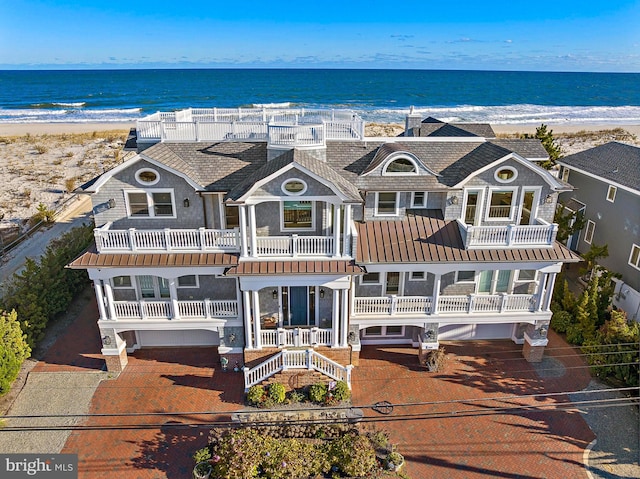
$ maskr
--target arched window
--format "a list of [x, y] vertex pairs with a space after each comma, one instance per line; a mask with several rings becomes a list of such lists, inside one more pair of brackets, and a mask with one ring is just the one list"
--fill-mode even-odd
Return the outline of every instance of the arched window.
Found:
[[386, 167], [383, 174], [417, 174], [417, 169], [416, 165], [414, 161], [408, 158], [404, 157], [400, 157], [389, 162]]

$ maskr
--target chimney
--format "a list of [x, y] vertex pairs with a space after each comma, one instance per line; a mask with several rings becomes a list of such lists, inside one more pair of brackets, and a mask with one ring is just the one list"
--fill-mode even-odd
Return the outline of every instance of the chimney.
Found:
[[412, 129], [420, 126], [422, 118], [419, 114], [415, 113], [414, 106], [411, 106], [409, 113], [406, 117], [405, 122], [405, 127], [404, 136], [413, 136]]

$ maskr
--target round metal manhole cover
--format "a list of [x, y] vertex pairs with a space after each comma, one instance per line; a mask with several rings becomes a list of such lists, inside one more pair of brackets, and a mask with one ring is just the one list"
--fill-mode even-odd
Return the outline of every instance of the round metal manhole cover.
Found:
[[379, 401], [381, 402], [376, 402], [372, 407], [372, 409], [376, 412], [380, 414], [387, 415], [392, 413], [394, 408], [392, 404], [390, 402], [386, 401]]

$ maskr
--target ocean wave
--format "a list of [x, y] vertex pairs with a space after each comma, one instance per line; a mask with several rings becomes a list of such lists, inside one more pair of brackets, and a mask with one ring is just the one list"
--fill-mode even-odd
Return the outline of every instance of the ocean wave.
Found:
[[291, 102], [281, 102], [279, 103], [255, 103], [251, 105], [252, 107], [257, 108], [291, 108]]
[[122, 122], [129, 122], [137, 120], [142, 116], [142, 108], [136, 108], [88, 109], [82, 108], [38, 108], [6, 109], [0, 108], [0, 123], [36, 123], [59, 122], [81, 123]]
[[[471, 122], [497, 124], [566, 124], [573, 123], [596, 124], [637, 124], [640, 120], [640, 106], [550, 106], [530, 104], [518, 104], [514, 105], [492, 106], [459, 105], [455, 106], [414, 106], [414, 112], [424, 118], [431, 116], [446, 122]], [[385, 123], [404, 123], [405, 116], [410, 112], [408, 108], [374, 108], [363, 111], [362, 115], [366, 121]]]
[[30, 108], [43, 109], [47, 109], [60, 107], [71, 108], [81, 108], [86, 106], [86, 102], [51, 102], [49, 103], [37, 103], [29, 105]]

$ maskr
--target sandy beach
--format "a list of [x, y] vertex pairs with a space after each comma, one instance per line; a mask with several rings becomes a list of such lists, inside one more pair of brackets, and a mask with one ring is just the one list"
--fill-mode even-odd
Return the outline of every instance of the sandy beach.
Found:
[[[0, 174], [4, 187], [0, 193], [0, 239], [6, 243], [8, 231], [24, 230], [40, 203], [51, 209], [59, 208], [71, 195], [70, 191], [133, 155], [122, 151], [129, 129], [136, 127], [133, 123], [42, 123], [0, 124]], [[548, 125], [565, 156], [611, 141], [620, 141], [640, 146], [640, 125], [606, 125], [563, 124], [559, 125]], [[533, 135], [538, 125], [492, 125], [498, 137], [507, 138], [526, 134]], [[372, 137], [394, 137], [403, 131], [403, 124], [366, 124], [366, 135]]]

